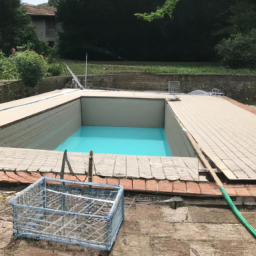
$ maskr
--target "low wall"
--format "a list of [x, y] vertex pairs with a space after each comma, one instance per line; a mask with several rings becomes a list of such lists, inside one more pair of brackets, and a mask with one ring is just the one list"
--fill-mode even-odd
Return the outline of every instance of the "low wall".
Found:
[[0, 79], [0, 103], [8, 102], [11, 101], [28, 97], [47, 92], [52, 91], [58, 89], [64, 88], [65, 86], [71, 78], [66, 76], [66, 77], [62, 76], [64, 77], [53, 77], [45, 78], [44, 80], [40, 81], [37, 87], [36, 88], [32, 88], [24, 86], [22, 82], [19, 80], [10, 81], [2, 80], [3, 81], [2, 83]]
[[81, 103], [79, 99], [74, 101], [45, 112], [11, 125], [4, 128], [0, 130], [0, 147], [28, 148], [34, 149], [38, 149], [53, 150], [78, 129], [81, 127]]
[[[124, 73], [120, 74], [114, 74], [92, 75], [88, 76], [87, 85], [89, 88], [102, 89], [134, 90], [145, 91], [151, 90], [160, 91], [162, 90], [167, 91], [167, 85], [168, 81], [180, 81], [181, 85], [181, 93], [187, 93], [199, 89], [207, 91], [210, 91], [214, 88], [218, 88], [227, 96], [243, 103], [252, 105], [256, 104], [256, 75], [197, 75], [175, 74], [158, 74], [136, 73]], [[68, 88], [72, 87], [72, 78], [67, 76], [61, 77], [53, 77], [47, 78], [40, 82], [37, 88], [35, 89], [24, 87], [20, 81], [13, 81], [9, 83], [0, 84], [0, 103], [6, 102], [27, 97], [65, 87]], [[84, 84], [84, 77], [80, 76], [79, 78], [82, 84]]]
[[[139, 90], [143, 91], [152, 90], [159, 91], [163, 90], [167, 91], [167, 85], [168, 81], [180, 81], [182, 93], [188, 93], [194, 90], [200, 89], [206, 91], [212, 91], [213, 88], [219, 88], [226, 96], [246, 104], [256, 104], [256, 75], [200, 75], [172, 74], [167, 74], [127, 73], [125, 74], [114, 74], [94, 75], [88, 76], [87, 85], [92, 88], [103, 88], [107, 89], [110, 88], [128, 90]], [[83, 85], [84, 83], [84, 77], [79, 77]]]

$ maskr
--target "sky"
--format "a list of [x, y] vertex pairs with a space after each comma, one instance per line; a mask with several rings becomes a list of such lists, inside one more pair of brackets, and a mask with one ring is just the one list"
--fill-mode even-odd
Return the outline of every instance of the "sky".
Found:
[[49, 1], [47, 0], [22, 0], [22, 3], [26, 2], [27, 3], [31, 4], [36, 5], [44, 3], [47, 3]]

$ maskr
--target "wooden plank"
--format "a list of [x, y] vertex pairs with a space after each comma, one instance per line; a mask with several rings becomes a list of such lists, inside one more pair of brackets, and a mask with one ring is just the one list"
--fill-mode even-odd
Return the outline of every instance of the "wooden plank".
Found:
[[[202, 150], [211, 160], [218, 168], [219, 169], [223, 172], [226, 177], [231, 180], [236, 180], [237, 178], [229, 168], [217, 157], [212, 154], [207, 150], [203, 150], [202, 148]], [[207, 167], [206, 165], [207, 169], [210, 169]]]

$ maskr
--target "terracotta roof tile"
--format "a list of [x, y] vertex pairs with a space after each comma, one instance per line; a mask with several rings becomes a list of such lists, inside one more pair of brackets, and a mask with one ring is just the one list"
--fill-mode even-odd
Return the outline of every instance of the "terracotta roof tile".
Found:
[[24, 4], [25, 7], [27, 11], [27, 14], [31, 15], [46, 16], [55, 16], [55, 13], [57, 9], [54, 7], [49, 7], [41, 5], [35, 5], [27, 4], [28, 3]]

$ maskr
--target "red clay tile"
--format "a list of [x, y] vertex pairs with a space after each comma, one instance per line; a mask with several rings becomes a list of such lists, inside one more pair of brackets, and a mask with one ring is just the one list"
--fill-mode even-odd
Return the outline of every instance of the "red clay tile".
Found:
[[106, 184], [107, 182], [106, 178], [102, 178], [98, 176], [93, 176], [92, 178], [92, 182], [97, 183], [101, 183]]
[[119, 185], [119, 179], [111, 178], [107, 178], [107, 184], [114, 185]]
[[23, 178], [28, 182], [25, 183], [33, 183], [38, 180], [38, 179], [26, 172], [20, 172], [22, 171], [16, 173], [17, 175], [22, 177]]
[[[56, 178], [60, 179], [60, 178], [59, 174], [51, 173], [45, 173], [43, 172], [39, 174], [42, 174], [40, 175], [51, 178]], [[47, 184], [59, 184], [59, 182], [58, 182], [47, 180]]]
[[186, 193], [186, 183], [182, 181], [174, 181], [173, 184], [173, 192], [180, 193]]
[[137, 179], [133, 179], [133, 190], [146, 190], [146, 185], [145, 180]]
[[256, 187], [247, 187], [247, 189], [251, 194], [252, 196], [256, 197]]
[[29, 183], [27, 179], [23, 178], [23, 177], [16, 174], [14, 173], [16, 172], [6, 172], [6, 175], [10, 178], [14, 180], [16, 180], [16, 182], [27, 183]]
[[[3, 182], [9, 182], [9, 177], [3, 172], [5, 171], [0, 171], [0, 181]], [[13, 181], [16, 182], [18, 181]]]
[[162, 181], [158, 181], [158, 191], [165, 192], [172, 192], [173, 190], [173, 182], [172, 182], [165, 180], [160, 180]]
[[194, 182], [186, 182], [187, 188], [187, 193], [196, 194], [201, 194], [201, 191], [199, 186], [198, 183]]
[[224, 97], [226, 100], [235, 105], [254, 114], [256, 114], [256, 110], [253, 108], [243, 104], [232, 99], [227, 97]]
[[43, 176], [44, 176], [52, 178], [57, 178], [58, 173], [57, 175], [54, 173], [47, 173], [41, 172], [43, 173], [39, 173]]
[[224, 188], [226, 192], [227, 192], [229, 196], [237, 196], [237, 194], [233, 187], [234, 186], [228, 185], [224, 185]]
[[146, 180], [146, 190], [153, 191], [158, 191], [158, 187], [157, 180]]
[[201, 190], [201, 194], [214, 195], [216, 195], [215, 190], [207, 183], [199, 183], [200, 188]]
[[78, 180], [75, 176], [67, 174], [64, 174], [64, 178], [65, 180], [78, 181]]
[[246, 187], [238, 186], [234, 186], [234, 190], [236, 191], [238, 197], [239, 196], [243, 197], [244, 195], [244, 197], [248, 196], [252, 196], [250, 192], [248, 191]]
[[209, 184], [213, 189], [214, 190], [216, 195], [222, 195], [222, 193], [219, 188], [219, 186], [215, 183], [209, 183]]
[[30, 175], [37, 179], [40, 179], [42, 177], [40, 173], [38, 172], [29, 172]]
[[130, 179], [120, 179], [120, 185], [124, 187], [125, 190], [132, 190], [132, 180]]

